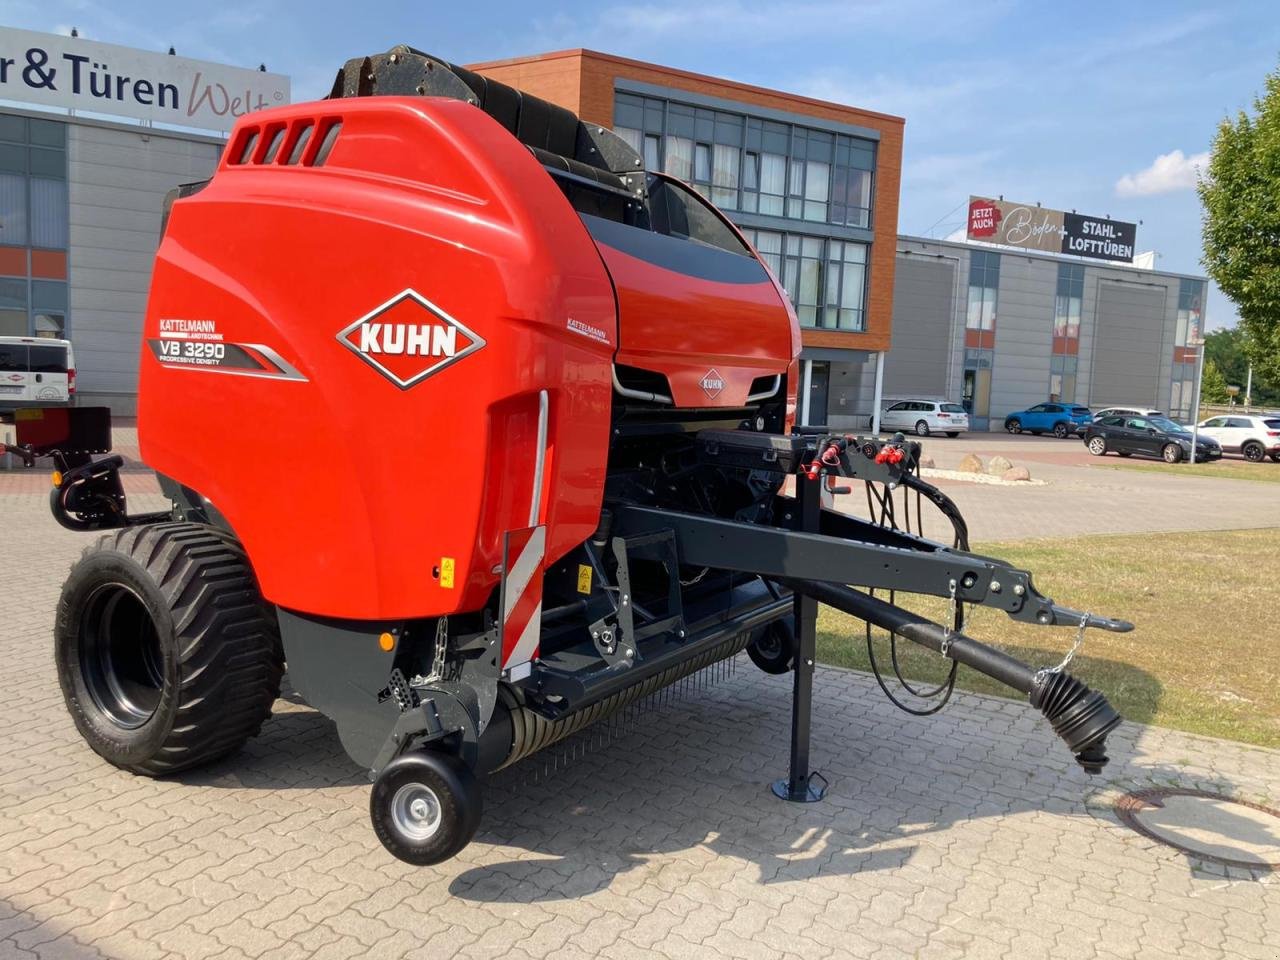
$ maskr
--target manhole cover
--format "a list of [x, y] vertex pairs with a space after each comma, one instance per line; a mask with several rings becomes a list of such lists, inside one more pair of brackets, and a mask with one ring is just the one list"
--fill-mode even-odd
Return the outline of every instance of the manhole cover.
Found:
[[1280, 870], [1280, 812], [1257, 804], [1196, 790], [1171, 788], [1140, 791], [1124, 795], [1116, 802], [1115, 809], [1122, 822], [1143, 835], [1200, 859], [1226, 865], [1251, 869]]

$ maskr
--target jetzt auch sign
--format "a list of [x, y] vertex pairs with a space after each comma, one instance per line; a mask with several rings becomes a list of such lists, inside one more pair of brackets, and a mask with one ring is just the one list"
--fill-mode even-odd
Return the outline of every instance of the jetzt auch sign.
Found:
[[82, 39], [0, 27], [0, 98], [50, 107], [121, 116], [160, 123], [228, 132], [237, 118], [249, 112], [290, 102], [289, 77]]

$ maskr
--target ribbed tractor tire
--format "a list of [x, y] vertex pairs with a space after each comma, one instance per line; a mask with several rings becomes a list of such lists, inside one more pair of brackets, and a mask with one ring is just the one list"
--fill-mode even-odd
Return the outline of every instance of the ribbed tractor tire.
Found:
[[201, 766], [231, 754], [258, 733], [278, 696], [284, 663], [274, 612], [262, 600], [247, 556], [233, 537], [209, 526], [176, 522], [133, 527], [109, 533], [87, 548], [68, 576], [58, 605], [55, 628], [55, 661], [65, 703], [81, 735], [95, 752], [114, 765], [146, 776], [161, 776]]

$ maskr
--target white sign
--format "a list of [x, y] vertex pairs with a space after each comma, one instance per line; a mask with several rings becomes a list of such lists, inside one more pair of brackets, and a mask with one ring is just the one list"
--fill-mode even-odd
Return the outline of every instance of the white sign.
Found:
[[290, 102], [289, 77], [77, 38], [0, 27], [0, 98], [51, 107], [114, 115], [172, 125], [229, 131], [237, 118], [249, 112]]

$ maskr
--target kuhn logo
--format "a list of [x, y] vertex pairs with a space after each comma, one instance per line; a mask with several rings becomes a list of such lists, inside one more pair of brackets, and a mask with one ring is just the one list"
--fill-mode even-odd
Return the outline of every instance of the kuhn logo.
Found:
[[406, 289], [338, 333], [338, 340], [403, 390], [485, 346], [485, 340], [412, 289]]
[[700, 385], [706, 395], [712, 399], [716, 398], [724, 389], [725, 383], [718, 371], [713, 368], [700, 380]]

